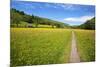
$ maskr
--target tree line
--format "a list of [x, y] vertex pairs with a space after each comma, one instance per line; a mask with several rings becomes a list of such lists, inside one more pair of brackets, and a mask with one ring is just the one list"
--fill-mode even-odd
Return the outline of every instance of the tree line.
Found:
[[[12, 8], [10, 12], [12, 13], [10, 13], [11, 15], [11, 27], [22, 27], [18, 25], [22, 24], [23, 26], [22, 22], [26, 22], [27, 24], [23, 27], [35, 27], [36, 28], [40, 25], [50, 25], [53, 29], [54, 27], [59, 28], [64, 28], [69, 27], [69, 25], [58, 21], [53, 20], [46, 18], [40, 17], [38, 16], [25, 14], [23, 11], [15, 10], [17, 9]], [[33, 26], [34, 23], [35, 26]]]

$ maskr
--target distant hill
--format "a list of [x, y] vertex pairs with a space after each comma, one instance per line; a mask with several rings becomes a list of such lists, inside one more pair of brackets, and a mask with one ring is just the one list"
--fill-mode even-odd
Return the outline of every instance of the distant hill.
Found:
[[88, 29], [95, 30], [95, 17], [91, 19], [86, 21], [85, 23], [79, 26], [80, 28], [84, 29]]
[[64, 28], [69, 27], [69, 25], [58, 21], [53, 20], [46, 18], [41, 17], [33, 15], [28, 15], [26, 14], [22, 11], [17, 10], [12, 8], [10, 11], [11, 11], [11, 27], [39, 27], [39, 25], [43, 25], [41, 26], [46, 25], [47, 27], [47, 24], [50, 28], [50, 25], [53, 29], [55, 27], [58, 28]]

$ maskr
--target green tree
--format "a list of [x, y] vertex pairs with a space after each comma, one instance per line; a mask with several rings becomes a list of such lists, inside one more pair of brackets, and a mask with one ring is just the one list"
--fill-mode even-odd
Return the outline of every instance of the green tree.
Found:
[[18, 28], [18, 26], [20, 23], [20, 22], [22, 19], [21, 15], [17, 13], [13, 13], [11, 16], [11, 23], [15, 23], [17, 26]]
[[89, 29], [94, 30], [95, 28], [95, 17], [91, 19], [86, 21], [85, 23], [79, 26], [80, 28], [85, 29]]

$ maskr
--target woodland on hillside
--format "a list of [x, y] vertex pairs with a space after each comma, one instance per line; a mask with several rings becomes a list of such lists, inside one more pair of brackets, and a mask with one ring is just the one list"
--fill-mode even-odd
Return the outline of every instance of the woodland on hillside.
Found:
[[[89, 29], [94, 30], [95, 28], [95, 17], [91, 19], [86, 21], [87, 22], [83, 22], [85, 23], [77, 26], [71, 26], [68, 24], [61, 22], [53, 20], [46, 18], [41, 17], [33, 15], [29, 15], [25, 13], [22, 11], [17, 10], [13, 8], [11, 10], [11, 27], [21, 27], [28, 28], [26, 27], [30, 28], [28, 27], [33, 28], [38, 28], [41, 24], [42, 26], [40, 27], [45, 27], [58, 28], [74, 28], [85, 29]], [[43, 25], [47, 25], [48, 26], [43, 26]]]

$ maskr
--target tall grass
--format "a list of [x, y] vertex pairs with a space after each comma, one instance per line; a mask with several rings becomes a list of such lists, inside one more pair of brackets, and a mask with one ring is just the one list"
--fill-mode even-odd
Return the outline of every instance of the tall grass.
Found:
[[51, 29], [47, 28], [49, 29], [43, 28], [45, 29], [40, 28], [36, 29], [38, 28], [11, 28], [11, 50], [10, 48], [11, 52], [11, 66], [17, 66], [32, 65], [47, 64], [52, 64], [65, 63], [69, 61], [70, 52], [71, 36], [71, 31], [66, 29]]
[[76, 30], [75, 33], [76, 31], [77, 42], [78, 46], [76, 47], [78, 47], [78, 51], [81, 59], [81, 61], [86, 62], [91, 61], [95, 61], [95, 31], [93, 30]]

